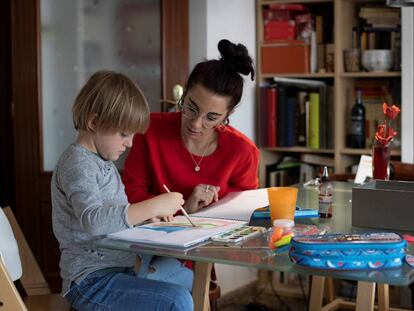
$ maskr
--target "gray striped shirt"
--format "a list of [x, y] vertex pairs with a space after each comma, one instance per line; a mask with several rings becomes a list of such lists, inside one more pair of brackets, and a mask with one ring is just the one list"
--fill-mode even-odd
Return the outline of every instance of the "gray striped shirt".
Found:
[[61, 257], [60, 262], [61, 275], [63, 280], [62, 291], [63, 296], [68, 292], [72, 281], [78, 284], [90, 273], [104, 268], [117, 267], [133, 267], [135, 260], [135, 254], [111, 250], [97, 250], [94, 246], [94, 241], [103, 238], [106, 234], [126, 229], [131, 227], [127, 219], [127, 212], [129, 205], [121, 178], [113, 162], [104, 160], [96, 154], [75, 143], [69, 146], [61, 156], [53, 174], [51, 186], [53, 231], [60, 244]]

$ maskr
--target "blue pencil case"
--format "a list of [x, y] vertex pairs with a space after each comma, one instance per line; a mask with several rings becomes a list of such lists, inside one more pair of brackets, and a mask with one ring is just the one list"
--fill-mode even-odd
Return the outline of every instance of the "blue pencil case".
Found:
[[363, 233], [333, 234], [302, 236], [296, 236], [292, 238], [289, 254], [292, 261], [297, 264], [309, 267], [323, 269], [351, 270], [366, 269], [393, 268], [401, 266], [405, 255], [407, 243], [401, 236], [395, 233], [387, 232], [379, 233]]

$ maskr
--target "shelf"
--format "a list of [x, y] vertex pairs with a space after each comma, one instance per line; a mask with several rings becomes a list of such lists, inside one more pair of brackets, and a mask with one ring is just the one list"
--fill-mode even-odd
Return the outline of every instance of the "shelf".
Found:
[[[350, 115], [350, 107], [356, 83], [360, 81], [365, 82], [373, 80], [380, 85], [385, 82], [398, 98], [399, 87], [395, 80], [400, 80], [402, 75], [401, 71], [371, 72], [364, 71], [362, 67], [360, 72], [345, 72], [344, 65], [343, 50], [352, 46], [355, 37], [353, 33], [354, 19], [359, 13], [360, 7], [373, 2], [380, 7], [386, 7], [385, 0], [257, 0], [256, 4], [257, 14], [256, 24], [257, 72], [259, 91], [262, 85], [273, 87], [272, 83], [274, 78], [307, 80], [301, 82], [315, 81], [324, 82], [329, 88], [329, 102], [333, 109], [329, 109], [332, 130], [335, 134], [333, 138], [335, 147], [331, 149], [311, 149], [303, 146], [285, 147], [269, 147], [259, 148], [262, 152], [259, 175], [261, 185], [264, 186], [266, 179], [265, 166], [288, 155], [299, 157], [303, 154], [314, 156], [327, 157], [334, 160], [334, 173], [344, 173], [348, 168], [358, 162], [361, 155], [371, 155], [371, 148], [363, 149], [346, 148], [346, 134], [348, 130]], [[295, 73], [280, 73], [281, 71], [290, 72], [282, 66], [271, 66], [273, 60], [282, 60], [286, 58], [272, 58], [272, 53], [279, 42], [265, 40], [266, 31], [264, 17], [271, 18], [262, 12], [269, 9], [274, 4], [303, 4], [308, 7], [310, 13], [314, 16], [320, 16], [319, 27], [322, 23], [322, 40], [323, 44], [330, 44], [329, 53], [333, 55], [335, 67], [333, 71], [331, 64], [326, 64], [321, 68], [329, 68], [330, 72], [305, 73], [309, 67], [292, 67]], [[269, 111], [268, 106], [269, 102], [260, 101], [264, 95], [258, 92], [257, 96], [258, 100], [257, 104], [258, 112]], [[401, 158], [401, 147], [392, 147], [391, 156], [395, 159]], [[275, 113], [285, 114], [287, 112], [282, 110]], [[298, 93], [298, 90], [292, 90], [290, 97], [294, 93]], [[268, 66], [263, 66], [264, 60], [268, 62]], [[263, 61], [263, 49], [266, 56]]]
[[[347, 148], [343, 148], [340, 153], [346, 155], [370, 155], [372, 154], [372, 150], [370, 149], [361, 149]], [[399, 149], [395, 149], [395, 148], [391, 150], [391, 156], [401, 156], [401, 150]]]
[[334, 77], [334, 73], [302, 73], [284, 74], [280, 74], [274, 73], [276, 74], [262, 74], [261, 77], [264, 78], [284, 77], [295, 78], [332, 78]]
[[310, 153], [329, 154], [333, 154], [335, 150], [331, 149], [311, 149], [306, 147], [302, 147], [296, 146], [294, 147], [262, 147], [261, 149], [263, 150], [277, 152], [283, 152], [302, 153]]
[[289, 0], [279, 1], [264, 0], [258, 2], [262, 5], [279, 4], [281, 3], [286, 4], [293, 4], [297, 3], [301, 4], [320, 3], [326, 3], [333, 2], [333, 0]]
[[390, 72], [350, 72], [342, 73], [339, 75], [343, 78], [380, 78], [385, 77], [383, 78], [396, 77], [401, 77], [401, 72], [392, 71]]

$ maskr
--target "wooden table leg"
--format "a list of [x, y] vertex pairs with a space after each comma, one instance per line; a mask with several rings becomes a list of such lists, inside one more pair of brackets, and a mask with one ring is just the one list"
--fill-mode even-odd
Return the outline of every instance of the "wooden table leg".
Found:
[[212, 263], [199, 262], [195, 262], [193, 287], [192, 293], [194, 304], [194, 311], [210, 311], [209, 296], [209, 289], [211, 274], [212, 267]]
[[326, 280], [326, 290], [325, 288], [326, 294], [326, 301], [329, 303], [335, 300], [335, 292], [334, 279], [331, 277], [327, 277]]
[[378, 311], [389, 311], [389, 285], [387, 284], [383, 284], [379, 283], [381, 284], [377, 284], [378, 288]]
[[321, 309], [322, 307], [323, 298], [325, 281], [325, 277], [321, 276], [312, 276], [312, 280], [310, 297], [309, 304], [309, 311], [317, 311]]
[[370, 311], [374, 310], [375, 290], [375, 286], [376, 284], [372, 282], [366, 282], [358, 281], [357, 293], [356, 304], [356, 311]]

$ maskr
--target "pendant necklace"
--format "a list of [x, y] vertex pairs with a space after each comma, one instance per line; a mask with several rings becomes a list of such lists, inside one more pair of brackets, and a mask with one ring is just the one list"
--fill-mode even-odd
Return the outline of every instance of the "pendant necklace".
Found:
[[203, 154], [198, 163], [195, 160], [192, 154], [190, 153], [192, 152], [189, 152], [192, 159], [195, 165], [194, 170], [195, 172], [199, 172], [201, 168], [200, 169], [200, 165], [204, 157], [205, 153], [205, 151]]
[[211, 142], [208, 144], [207, 145], [203, 152], [199, 161], [197, 162], [188, 148], [185, 142], [184, 137], [182, 137], [183, 141], [184, 144], [191, 157], [192, 160], [195, 166], [194, 169], [195, 172], [199, 172], [201, 169], [200, 165], [207, 151], [208, 150], [211, 143]]

